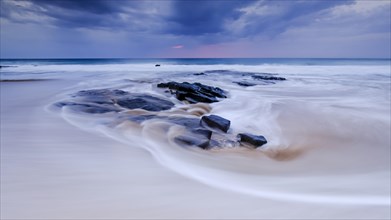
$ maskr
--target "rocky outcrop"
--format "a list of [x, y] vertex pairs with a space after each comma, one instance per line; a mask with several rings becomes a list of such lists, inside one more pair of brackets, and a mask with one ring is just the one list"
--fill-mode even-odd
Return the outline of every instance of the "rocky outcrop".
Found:
[[175, 82], [169, 82], [167, 83], [161, 83], [157, 84], [157, 88], [168, 88], [171, 92], [171, 93], [175, 95], [178, 100], [185, 101], [185, 100], [191, 103], [196, 103], [200, 102], [209, 103], [218, 102], [220, 98], [226, 98], [226, 92], [219, 88], [210, 86], [204, 85], [200, 83], [191, 83], [185, 82], [181, 83]]
[[137, 94], [131, 93], [121, 90], [97, 89], [92, 90], [84, 90], [80, 91], [73, 95], [74, 99], [72, 102], [61, 102], [57, 104], [61, 107], [66, 106], [70, 106], [72, 110], [96, 114], [100, 113], [104, 113], [112, 111], [118, 112], [122, 110], [131, 109], [142, 109], [155, 112], [160, 111], [171, 109], [175, 104], [167, 100], [146, 94]]
[[[117, 116], [112, 124], [121, 123], [125, 121], [134, 123], [138, 126], [143, 126], [143, 123], [150, 120], [157, 120], [157, 125], [182, 126], [183, 129], [178, 129], [178, 134], [172, 137], [172, 141], [182, 146], [193, 146], [205, 149], [228, 146], [250, 145], [256, 148], [268, 143], [264, 137], [246, 133], [237, 134], [237, 140], [230, 130], [231, 121], [217, 115], [205, 115], [201, 117], [193, 115], [183, 115], [172, 113], [171, 111], [163, 112], [174, 107], [174, 103], [166, 99], [146, 94], [136, 94], [117, 89], [92, 89], [90, 90], [83, 90], [71, 95], [72, 99], [56, 103], [55, 106], [61, 108], [65, 107], [77, 112], [92, 114], [99, 114], [110, 113]], [[223, 90], [217, 87], [208, 86], [200, 83], [187, 83], [170, 82], [157, 84], [158, 88], [166, 88], [180, 100], [185, 100], [191, 103], [202, 102], [211, 103], [227, 97], [227, 93]]]

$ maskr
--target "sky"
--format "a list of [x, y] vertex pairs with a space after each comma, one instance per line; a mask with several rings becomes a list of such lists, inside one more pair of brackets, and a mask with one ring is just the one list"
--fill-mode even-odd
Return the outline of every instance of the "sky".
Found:
[[157, 0], [153, 1], [121, 0], [0, 0], [0, 58], [232, 58], [391, 58], [391, 1], [387, 0], [252, 0]]

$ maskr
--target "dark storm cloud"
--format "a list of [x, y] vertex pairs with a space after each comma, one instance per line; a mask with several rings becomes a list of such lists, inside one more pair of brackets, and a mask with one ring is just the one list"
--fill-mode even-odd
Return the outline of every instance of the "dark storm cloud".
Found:
[[87, 12], [87, 13], [100, 14], [108, 14], [115, 13], [121, 11], [121, 3], [120, 1], [106, 0], [77, 0], [79, 1], [72, 0], [74, 1], [68, 0], [32, 0], [32, 2], [43, 7], [52, 6], [64, 9]]
[[193, 1], [189, 0], [183, 1], [172, 1], [172, 14], [166, 18], [168, 22], [171, 22], [166, 31], [167, 31], [173, 34], [186, 35], [199, 35], [222, 32], [224, 29], [225, 22], [228, 18], [232, 19], [236, 19], [242, 14], [236, 9], [238, 9], [254, 2], [246, 0], [242, 1], [229, 1], [225, 0], [219, 1]]
[[[39, 0], [5, 1], [1, 0], [1, 16], [17, 22], [34, 22], [42, 23], [46, 17], [48, 23], [58, 27], [73, 28], [97, 28], [135, 30], [183, 36], [201, 36], [208, 34], [211, 41], [229, 37], [232, 31], [236, 31], [234, 36], [249, 36], [261, 33], [269, 33], [278, 34], [291, 25], [304, 24], [311, 21], [310, 15], [337, 5], [346, 4], [352, 1], [258, 1], [246, 0], [240, 1], [218, 0], [212, 1], [200, 0], [148, 1], [104, 0]], [[257, 13], [263, 6], [267, 6], [273, 13], [266, 11]], [[236, 27], [234, 23], [243, 20], [244, 25]], [[34, 16], [38, 16], [42, 18], [34, 21]], [[252, 12], [246, 11], [246, 8], [252, 9]], [[155, 13], [150, 12], [155, 7]]]
[[325, 10], [341, 5], [353, 4], [354, 0], [341, 0], [319, 1], [304, 0], [300, 1], [280, 1], [259, 1], [253, 5], [252, 12], [245, 12], [242, 17], [245, 24], [241, 29], [239, 35], [246, 36], [261, 33], [268, 35], [275, 35], [285, 31], [288, 27], [302, 25], [314, 22], [315, 18], [319, 16]]
[[[340, 5], [353, 3], [352, 0], [346, 1], [342, 0], [320, 1], [313, 1], [309, 0], [299, 1], [288, 1], [284, 0], [278, 1], [254, 1], [250, 0], [236, 1], [219, 0], [213, 1], [177, 0], [172, 2], [172, 8], [171, 15], [166, 18], [167, 24], [166, 31], [171, 34], [199, 36], [199, 35], [220, 33], [225, 34], [229, 34], [230, 26], [235, 24], [229, 23], [242, 19], [245, 23], [238, 34], [240, 36], [246, 36], [261, 33], [277, 33], [282, 32], [291, 25], [309, 22], [309, 15]], [[267, 11], [257, 13], [257, 9], [265, 6], [275, 11], [275, 13]], [[251, 12], [246, 11], [246, 7], [249, 10], [254, 10]]]
[[[64, 27], [69, 28], [76, 28], [80, 27], [89, 28], [103, 28], [130, 27], [133, 23], [128, 21], [133, 17], [139, 16], [143, 14], [143, 10], [139, 10], [141, 1], [102, 0], [32, 0], [10, 1], [2, 1], [1, 8], [1, 17], [6, 18], [15, 22], [24, 23], [43, 23], [52, 24], [60, 28]], [[42, 17], [38, 21], [36, 17]], [[121, 16], [126, 14], [126, 17]], [[147, 17], [148, 15], [143, 16]]]

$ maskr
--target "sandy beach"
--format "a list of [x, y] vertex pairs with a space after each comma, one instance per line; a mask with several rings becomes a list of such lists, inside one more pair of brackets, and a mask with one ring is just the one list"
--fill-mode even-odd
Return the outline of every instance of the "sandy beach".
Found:
[[345, 219], [386, 219], [390, 217], [389, 205], [338, 204], [315, 202], [296, 202], [265, 198], [217, 188], [186, 177], [162, 166], [145, 150], [120, 143], [103, 135], [82, 130], [69, 124], [62, 118], [46, 109], [46, 105], [52, 102], [54, 97], [77, 82], [70, 80], [50, 80], [52, 81], [14, 82], [1, 82], [1, 219], [8, 219], [178, 219], [197, 219], [201, 218], [214, 219]]

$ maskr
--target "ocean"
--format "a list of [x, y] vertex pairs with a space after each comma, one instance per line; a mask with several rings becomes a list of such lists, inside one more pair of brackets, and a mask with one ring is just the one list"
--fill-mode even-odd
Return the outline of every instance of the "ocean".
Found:
[[[163, 169], [205, 186], [252, 198], [268, 201], [280, 201], [287, 204], [316, 204], [329, 210], [318, 211], [319, 216], [344, 217], [366, 217], [361, 212], [352, 211], [359, 209], [370, 210], [380, 218], [389, 218], [390, 197], [391, 145], [391, 59], [257, 59], [25, 59], [0, 59], [0, 76], [2, 91], [2, 118], [9, 121], [2, 123], [2, 134], [7, 140], [2, 143], [2, 151], [12, 151], [13, 158], [26, 157], [23, 151], [13, 152], [10, 147], [16, 145], [17, 134], [8, 131], [13, 124], [11, 118], [19, 116], [12, 112], [15, 107], [28, 109], [31, 104], [42, 110], [40, 114], [33, 114], [36, 120], [47, 115], [70, 125], [76, 131], [80, 130], [98, 138], [90, 143], [100, 149], [113, 150], [111, 154], [125, 160], [108, 145], [100, 146], [100, 138], [123, 144], [125, 148], [141, 150], [144, 160], [151, 161]], [[130, 94], [147, 95], [175, 103], [171, 109], [156, 113], [138, 109], [125, 109], [100, 113], [75, 108], [76, 103], [95, 106], [91, 100], [84, 100], [80, 92], [114, 91], [119, 90]], [[161, 119], [169, 117], [183, 117], [198, 120], [203, 116], [214, 114], [231, 121], [227, 134], [212, 133], [217, 143], [205, 150], [194, 146], [184, 146], [175, 141], [179, 134], [186, 132], [182, 126]], [[226, 92], [228, 98], [218, 98], [215, 103], [193, 103], [180, 100], [168, 90], [157, 87], [158, 83], [166, 83], [171, 81], [197, 83], [219, 88]], [[248, 133], [265, 136], [268, 143], [255, 149], [236, 142], [238, 133]], [[132, 122], [129, 117], [153, 114], [155, 118], [137, 123]], [[12, 173], [14, 164], [30, 166], [27, 161], [17, 160], [3, 165]], [[147, 183], [141, 179], [135, 183], [125, 176], [118, 181], [126, 181], [129, 188]], [[158, 193], [161, 186], [148, 182], [148, 187], [142, 190], [154, 190], [158, 201], [162, 195]], [[32, 99], [35, 89], [42, 94], [52, 94], [39, 99]], [[6, 173], [6, 184], [13, 184], [16, 177]], [[187, 210], [188, 206], [169, 199], [179, 209]], [[223, 209], [214, 208], [217, 217], [222, 217]], [[169, 192], [176, 193], [175, 187], [186, 187], [173, 184]], [[71, 142], [83, 149], [83, 142]], [[25, 102], [16, 102], [17, 97], [24, 97]], [[43, 190], [32, 184], [30, 190]], [[44, 154], [51, 150], [36, 148]], [[148, 168], [138, 167], [140, 171], [149, 172]], [[225, 208], [235, 207], [234, 203], [226, 204]], [[196, 191], [189, 193], [189, 198], [194, 198]], [[74, 163], [82, 165], [83, 157]], [[84, 184], [75, 177], [71, 177], [79, 184]], [[50, 197], [40, 201], [50, 203]], [[56, 139], [57, 133], [48, 138]], [[251, 217], [259, 217], [255, 211]], [[100, 163], [104, 163], [105, 159], [100, 157]], [[9, 186], [9, 195], [14, 193]], [[157, 171], [150, 174], [160, 176]], [[41, 177], [46, 175], [37, 170]], [[174, 217], [170, 215], [159, 215], [165, 217]], [[95, 98], [103, 96], [98, 93]], [[280, 80], [271, 77], [287, 79]]]

